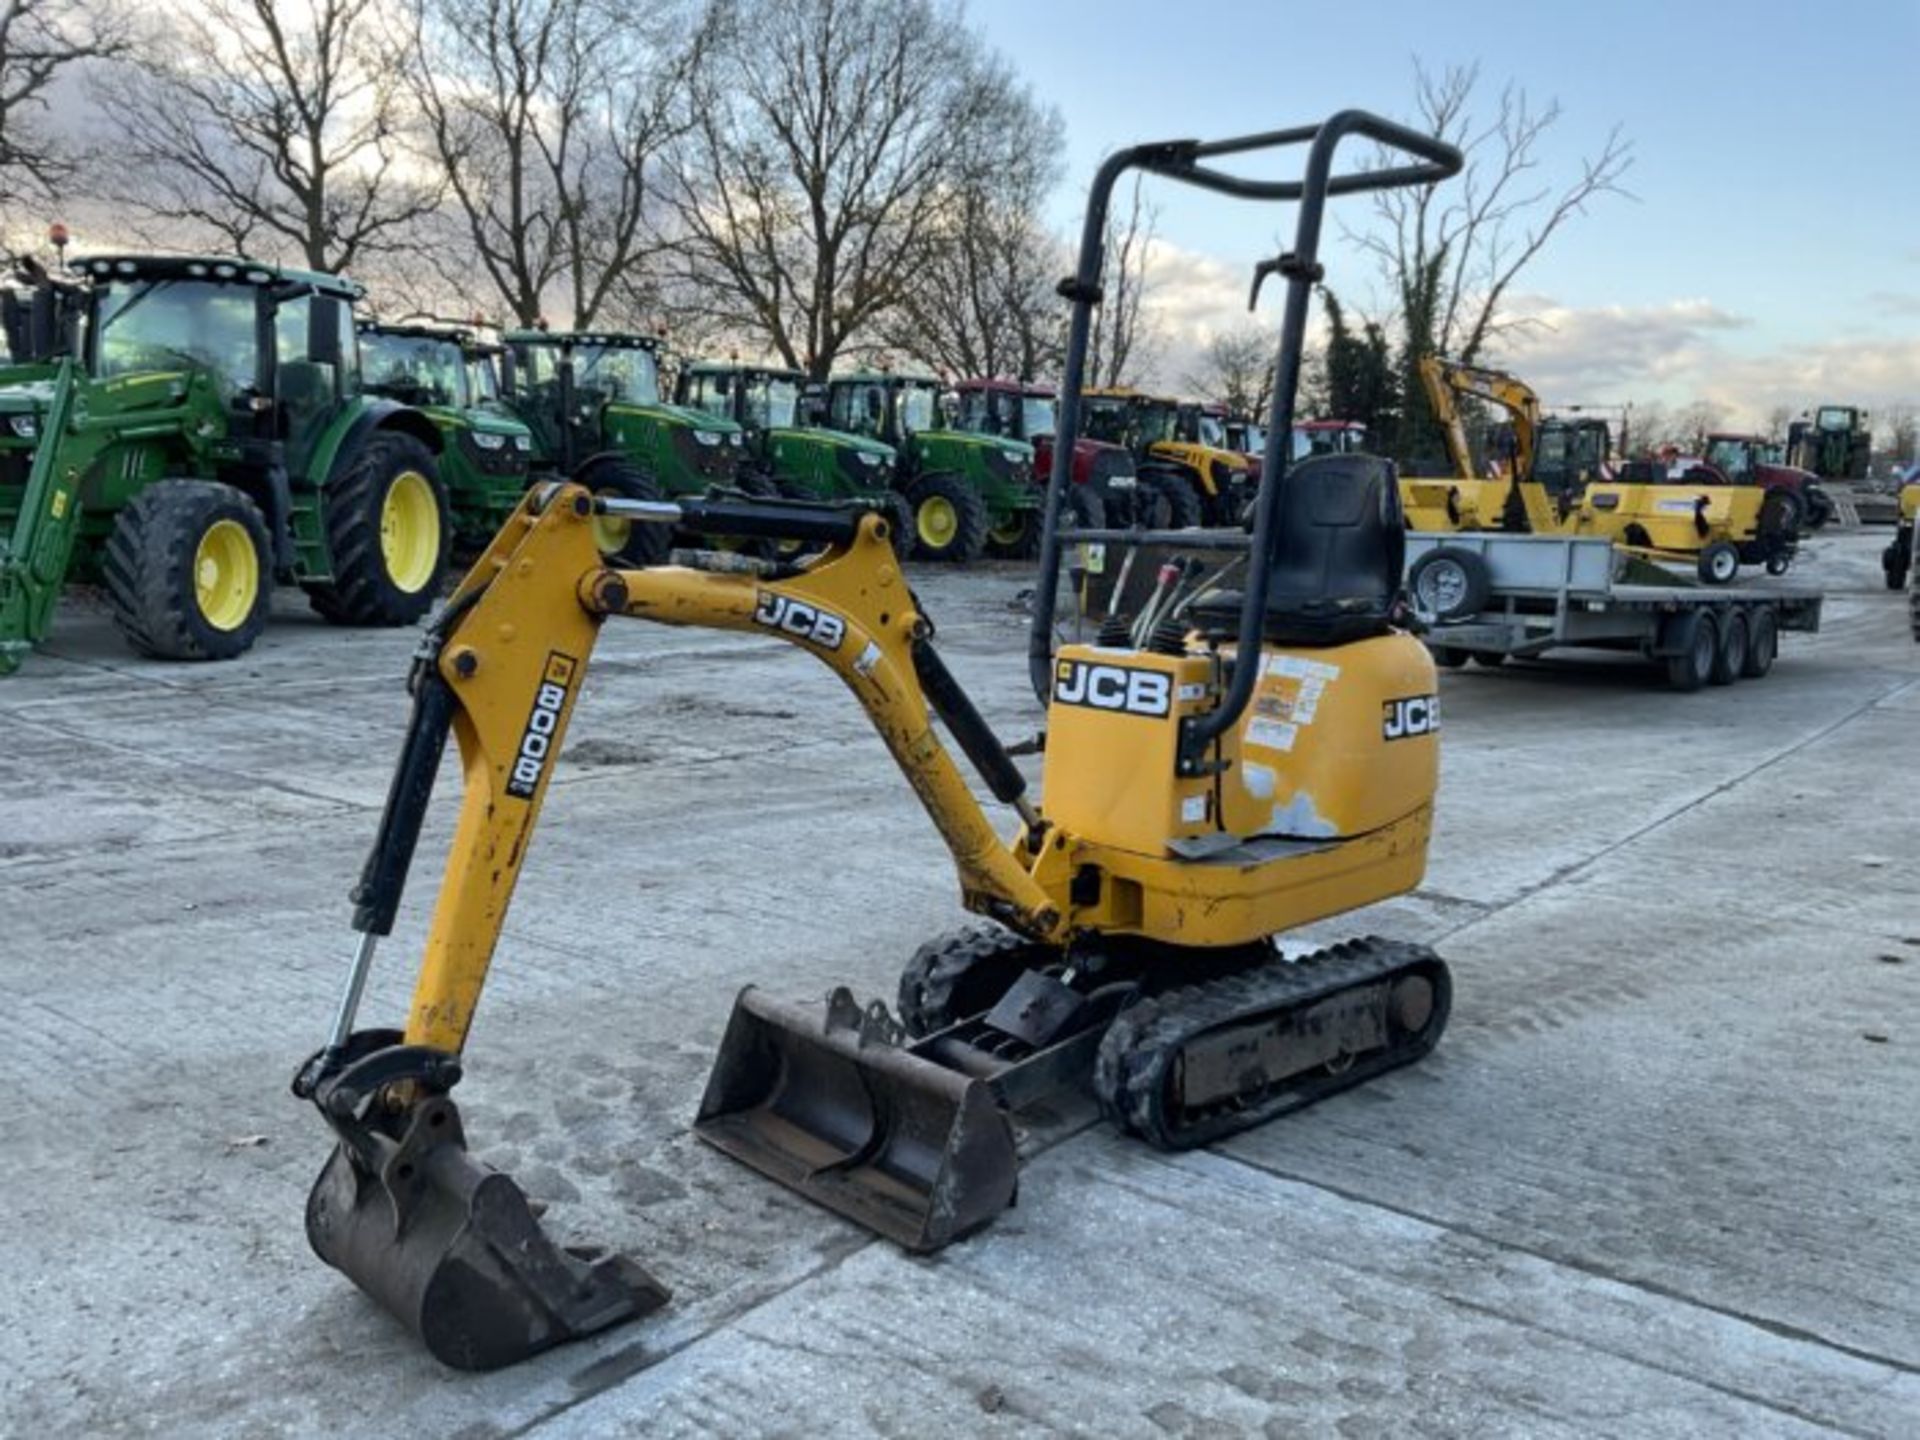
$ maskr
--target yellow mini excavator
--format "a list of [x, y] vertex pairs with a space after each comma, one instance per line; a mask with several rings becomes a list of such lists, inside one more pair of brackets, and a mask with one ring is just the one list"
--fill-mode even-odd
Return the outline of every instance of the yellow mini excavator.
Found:
[[[374, 846], [354, 895], [357, 943], [330, 1037], [295, 1076], [338, 1142], [308, 1198], [311, 1245], [456, 1367], [491, 1368], [654, 1309], [667, 1290], [634, 1261], [557, 1246], [512, 1180], [471, 1158], [453, 1099], [469, 1028], [599, 630], [614, 616], [759, 634], [789, 643], [834, 672], [864, 710], [953, 855], [964, 905], [985, 920], [923, 948], [900, 977], [899, 1016], [838, 989], [823, 1004], [789, 1004], [751, 986], [739, 996], [695, 1123], [700, 1136], [753, 1168], [915, 1250], [932, 1250], [987, 1223], [1012, 1201], [1018, 1172], [1010, 1113], [1066, 1087], [1090, 1087], [1112, 1122], [1160, 1147], [1190, 1147], [1235, 1133], [1426, 1055], [1445, 1026], [1452, 994], [1446, 965], [1424, 946], [1368, 938], [1289, 958], [1276, 935], [1413, 889], [1424, 875], [1438, 765], [1436, 674], [1423, 644], [1398, 628], [1404, 529], [1391, 465], [1368, 455], [1331, 455], [1288, 467], [1285, 446], [1268, 447], [1249, 529], [1208, 538], [1235, 557], [1241, 590], [1203, 589], [1159, 612], [1136, 644], [1132, 616], [1116, 616], [1094, 644], [1053, 645], [1058, 576], [1068, 546], [1191, 543], [1195, 533], [1073, 529], [1062, 523], [1109, 195], [1129, 169], [1243, 198], [1299, 202], [1268, 433], [1289, 434], [1324, 207], [1330, 195], [1436, 183], [1461, 167], [1454, 148], [1359, 111], [1317, 125], [1216, 142], [1139, 145], [1108, 158], [1093, 185], [1076, 274], [1061, 285], [1073, 311], [1029, 647], [1031, 677], [1049, 712], [1041, 803], [934, 650], [931, 626], [888, 543], [885, 515], [857, 507], [725, 497], [671, 504], [603, 497], [561, 482], [532, 490], [427, 631], [412, 679], [413, 715]], [[448, 734], [457, 739], [464, 796], [405, 1029], [354, 1028], [377, 937], [389, 934]], [[620, 568], [596, 546], [597, 520], [796, 543], [805, 558]], [[1248, 179], [1218, 168], [1218, 159], [1289, 146], [1307, 151], [1301, 180]], [[1019, 822], [1003, 839], [965, 779], [940, 729]], [[1335, 148], [1357, 136], [1405, 158], [1334, 175]]]

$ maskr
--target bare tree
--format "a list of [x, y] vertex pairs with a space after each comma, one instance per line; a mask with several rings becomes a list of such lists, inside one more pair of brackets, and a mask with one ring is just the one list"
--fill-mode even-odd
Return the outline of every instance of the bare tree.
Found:
[[751, 333], [788, 364], [823, 377], [849, 342], [901, 304], [920, 280], [930, 244], [954, 209], [958, 159], [970, 151], [965, 138], [997, 111], [993, 85], [983, 85], [980, 46], [952, 6], [922, 0], [743, 0], [724, 11], [728, 30], [696, 85], [695, 124], [679, 150], [673, 205], [678, 228], [676, 291], [692, 309], [688, 323]]
[[344, 270], [367, 252], [387, 247], [438, 203], [436, 190], [401, 163], [401, 88], [375, 43], [379, 0], [200, 0], [196, 7], [175, 9], [129, 61], [96, 88], [101, 107], [120, 132], [112, 157], [115, 196], [156, 217], [211, 230], [234, 248], [272, 258], [286, 254], [315, 269]]
[[118, 14], [95, 0], [4, 0], [0, 5], [0, 203], [53, 192], [74, 170], [74, 158], [60, 136], [46, 126], [50, 89], [67, 71], [120, 56], [127, 46], [127, 31]]
[[1884, 436], [1883, 448], [1898, 463], [1911, 462], [1920, 452], [1920, 415], [1913, 404], [1897, 403], [1880, 408], [1875, 418], [1875, 430]]
[[1675, 445], [1687, 452], [1697, 454], [1704, 448], [1705, 436], [1724, 427], [1726, 408], [1717, 402], [1702, 399], [1690, 402], [1673, 413], [1661, 438], [1664, 443]]
[[1437, 77], [1416, 62], [1417, 93], [1415, 127], [1458, 145], [1468, 160], [1460, 178], [1445, 185], [1380, 191], [1375, 196], [1376, 225], [1355, 238], [1376, 257], [1398, 303], [1407, 345], [1412, 354], [1440, 352], [1471, 363], [1490, 339], [1519, 323], [1501, 310], [1514, 282], [1562, 228], [1604, 194], [1626, 194], [1620, 183], [1633, 161], [1631, 144], [1616, 125], [1597, 154], [1578, 160], [1570, 177], [1557, 180], [1545, 177], [1543, 149], [1562, 112], [1556, 100], [1537, 107], [1521, 87], [1505, 86], [1489, 120], [1474, 115], [1478, 67], [1451, 67]]
[[412, 0], [414, 25], [406, 70], [421, 113], [429, 159], [446, 175], [458, 237], [450, 279], [471, 294], [489, 292], [522, 325], [539, 321], [553, 291], [564, 293], [574, 327], [588, 326], [615, 297], [632, 292], [653, 250], [654, 174], [663, 148], [686, 128], [688, 80], [705, 52], [709, 31], [676, 8], [654, 8], [645, 16], [605, 0]]
[[1783, 404], [1776, 404], [1767, 413], [1765, 434], [1768, 439], [1783, 440], [1787, 437], [1795, 413], [1793, 407]]
[[1107, 260], [1103, 280], [1104, 298], [1093, 314], [1086, 368], [1087, 384], [1094, 386], [1115, 386], [1130, 382], [1147, 364], [1158, 338], [1150, 314], [1142, 307], [1149, 283], [1148, 261], [1158, 222], [1158, 210], [1144, 201], [1140, 178], [1136, 175], [1123, 221], [1110, 213], [1103, 252]]
[[1065, 310], [1054, 285], [1068, 267], [1059, 242], [1043, 225], [1038, 216], [1059, 175], [1065, 132], [1057, 112], [1041, 107], [1003, 65], [988, 63], [974, 90], [979, 123], [953, 139], [953, 201], [929, 232], [916, 283], [907, 288], [898, 307], [878, 322], [886, 343], [931, 368], [955, 375], [1009, 375], [1029, 378], [1057, 371], [1065, 340]]
[[1202, 349], [1197, 367], [1182, 378], [1182, 384], [1202, 398], [1225, 406], [1231, 413], [1264, 418], [1271, 398], [1277, 347], [1275, 336], [1255, 324], [1216, 335]]

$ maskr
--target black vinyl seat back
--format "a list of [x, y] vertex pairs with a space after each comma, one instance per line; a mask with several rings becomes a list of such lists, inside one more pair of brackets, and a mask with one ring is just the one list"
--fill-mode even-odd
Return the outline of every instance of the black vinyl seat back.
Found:
[[[1329, 647], [1386, 633], [1401, 586], [1405, 552], [1405, 530], [1394, 465], [1384, 458], [1361, 454], [1311, 457], [1287, 469], [1275, 531], [1265, 605], [1264, 637], [1273, 644]], [[1243, 597], [1237, 592], [1219, 592], [1195, 605], [1196, 621], [1211, 634], [1232, 634], [1237, 624]]]

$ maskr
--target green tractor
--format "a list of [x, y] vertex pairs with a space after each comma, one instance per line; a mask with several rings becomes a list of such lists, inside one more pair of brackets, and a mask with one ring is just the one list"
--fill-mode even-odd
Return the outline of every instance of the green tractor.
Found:
[[877, 439], [810, 424], [802, 401], [807, 381], [800, 370], [701, 360], [683, 368], [677, 381], [676, 400], [697, 411], [732, 421], [744, 430], [750, 493], [766, 490], [786, 498], [821, 501], [873, 499], [889, 503], [895, 547], [904, 554], [913, 547], [913, 513], [904, 498], [892, 488], [897, 454], [892, 446]]
[[25, 361], [0, 367], [0, 673], [9, 673], [48, 631], [63, 585], [71, 579], [104, 586], [116, 625], [136, 652], [173, 660], [227, 659], [248, 651], [265, 623], [275, 579], [300, 584], [315, 610], [332, 623], [386, 626], [413, 624], [433, 605], [447, 564], [451, 526], [438, 466], [442, 433], [421, 411], [362, 390], [352, 308], [362, 291], [345, 278], [230, 258], [112, 255], [74, 261], [78, 284], [42, 275], [31, 298], [4, 297], [10, 354]]
[[531, 431], [508, 411], [500, 399], [496, 362], [502, 347], [485, 342], [471, 326], [422, 319], [388, 324], [363, 319], [358, 328], [364, 390], [421, 410], [441, 432], [440, 473], [451, 504], [456, 544], [462, 551], [475, 552], [490, 541], [524, 496], [529, 481], [533, 444]]
[[894, 480], [912, 508], [916, 551], [922, 558], [967, 563], [989, 550], [1000, 556], [1029, 558], [1038, 552], [1043, 484], [1036, 483], [1033, 446], [1007, 437], [961, 431], [941, 423], [938, 381], [927, 375], [867, 372], [832, 377], [826, 390], [827, 424], [835, 431], [872, 437], [894, 446], [900, 457]]
[[[601, 496], [648, 500], [701, 497], [718, 488], [766, 494], [747, 467], [743, 430], [735, 422], [661, 400], [658, 338], [631, 334], [556, 332], [534, 329], [506, 333], [503, 400], [532, 433], [535, 469], [566, 474]], [[670, 540], [665, 527], [604, 518], [596, 521], [602, 550], [623, 565], [648, 565], [664, 560]]]

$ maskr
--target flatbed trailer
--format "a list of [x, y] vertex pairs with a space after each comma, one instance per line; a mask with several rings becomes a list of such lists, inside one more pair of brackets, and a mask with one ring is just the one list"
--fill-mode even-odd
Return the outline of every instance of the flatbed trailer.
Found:
[[1426, 630], [1424, 637], [1438, 664], [1456, 667], [1470, 659], [1490, 665], [1573, 647], [1638, 653], [1663, 668], [1672, 687], [1686, 691], [1769, 673], [1782, 632], [1815, 633], [1820, 626], [1821, 593], [1783, 588], [1705, 587], [1629, 556], [1605, 539], [1483, 533], [1407, 534], [1407, 581]]

